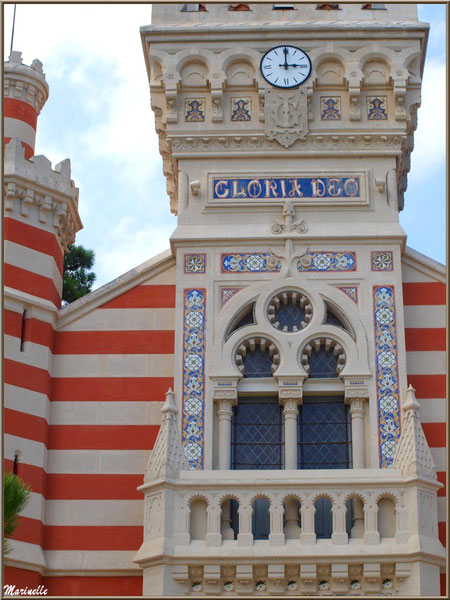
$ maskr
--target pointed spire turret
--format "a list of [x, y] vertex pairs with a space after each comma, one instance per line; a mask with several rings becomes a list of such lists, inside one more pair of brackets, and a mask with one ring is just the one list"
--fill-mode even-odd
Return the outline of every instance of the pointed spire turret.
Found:
[[419, 412], [420, 406], [415, 396], [415, 390], [410, 384], [406, 393], [406, 398], [403, 406], [404, 418], [402, 431], [393, 466], [401, 469], [404, 476], [424, 476], [429, 478], [436, 479], [436, 467], [420, 421]]
[[166, 400], [161, 410], [162, 416], [161, 426], [154, 446], [153, 451], [145, 471], [144, 481], [149, 481], [159, 479], [177, 479], [180, 470], [188, 470], [189, 466], [182, 447], [180, 435], [177, 425], [177, 418], [178, 410], [175, 403], [173, 390], [170, 387], [166, 395]]

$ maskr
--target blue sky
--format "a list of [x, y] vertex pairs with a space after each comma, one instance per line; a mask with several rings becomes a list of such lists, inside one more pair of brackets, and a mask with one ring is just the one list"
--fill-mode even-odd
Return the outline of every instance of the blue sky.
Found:
[[[170, 212], [149, 97], [148, 85], [138, 27], [151, 23], [151, 4], [18, 4], [17, 6], [14, 49], [22, 51], [24, 62], [28, 64], [35, 58], [42, 60], [50, 89], [50, 96], [39, 118], [35, 153], [45, 155], [55, 164], [68, 156], [72, 163], [72, 176], [80, 190], [80, 213], [85, 228], [77, 234], [77, 242], [96, 251], [97, 288], [167, 248], [170, 235], [175, 227], [175, 218]], [[408, 235], [408, 245], [442, 263], [446, 262], [445, 141], [446, 94], [445, 73], [445, 4], [419, 5], [419, 17], [432, 24], [423, 81], [422, 99], [405, 204], [400, 220]], [[5, 58], [9, 54], [12, 5], [5, 5]]]

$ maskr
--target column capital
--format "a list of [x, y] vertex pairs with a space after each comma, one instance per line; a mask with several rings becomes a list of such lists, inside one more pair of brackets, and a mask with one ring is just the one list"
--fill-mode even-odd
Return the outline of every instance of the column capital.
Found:
[[232, 406], [237, 404], [237, 388], [228, 388], [213, 388], [213, 400], [215, 403], [230, 402]]
[[355, 408], [362, 407], [365, 400], [369, 400], [370, 396], [368, 386], [349, 387], [345, 386], [345, 402], [351, 405], [351, 408]]

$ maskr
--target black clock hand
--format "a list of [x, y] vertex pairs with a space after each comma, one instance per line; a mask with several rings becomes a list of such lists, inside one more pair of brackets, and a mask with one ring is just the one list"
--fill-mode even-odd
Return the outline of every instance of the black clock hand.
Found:
[[283, 50], [284, 54], [284, 61], [285, 59], [284, 66], [285, 70], [287, 70], [288, 66], [287, 62], [288, 50], [285, 46]]

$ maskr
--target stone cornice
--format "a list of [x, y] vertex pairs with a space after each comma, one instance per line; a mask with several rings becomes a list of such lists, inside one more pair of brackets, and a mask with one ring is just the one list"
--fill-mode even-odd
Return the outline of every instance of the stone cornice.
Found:
[[253, 150], [264, 152], [289, 154], [294, 155], [298, 154], [303, 155], [316, 151], [321, 153], [325, 151], [342, 153], [355, 151], [361, 156], [361, 150], [367, 150], [368, 154], [377, 153], [399, 155], [405, 148], [407, 137], [401, 134], [375, 134], [366, 132], [359, 134], [330, 134], [325, 133], [310, 134], [306, 138], [295, 141], [287, 150], [275, 140], [270, 140], [264, 135], [216, 135], [212, 136], [198, 135], [175, 135], [166, 137], [172, 146], [174, 156], [178, 157], [203, 152], [210, 156], [212, 152], [219, 154], [223, 153], [229, 156], [231, 152], [247, 152]]

